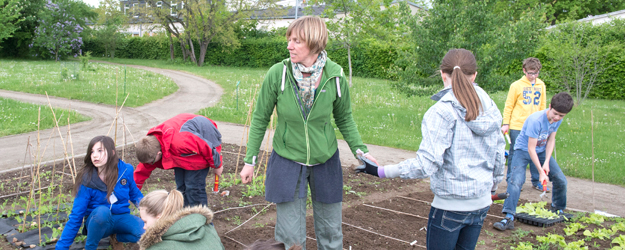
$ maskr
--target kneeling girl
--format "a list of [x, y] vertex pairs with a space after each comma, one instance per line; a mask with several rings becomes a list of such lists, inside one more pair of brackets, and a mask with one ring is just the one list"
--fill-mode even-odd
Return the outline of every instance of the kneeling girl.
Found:
[[74, 187], [75, 197], [72, 210], [67, 223], [56, 246], [56, 249], [69, 249], [75, 238], [84, 218], [84, 225], [82, 233], [87, 235], [85, 249], [90, 250], [97, 248], [100, 240], [115, 233], [118, 242], [138, 242], [144, 231], [144, 222], [138, 217], [130, 214], [129, 201], [135, 204], [136, 208], [143, 197], [133, 178], [133, 166], [120, 160], [116, 154], [114, 142], [109, 136], [97, 136], [91, 140], [87, 149], [83, 167], [78, 173]]

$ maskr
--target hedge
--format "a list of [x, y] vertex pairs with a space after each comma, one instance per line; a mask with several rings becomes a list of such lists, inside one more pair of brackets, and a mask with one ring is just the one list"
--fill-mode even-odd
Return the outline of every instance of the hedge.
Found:
[[[286, 39], [279, 37], [257, 38], [240, 40], [240, 45], [237, 49], [225, 48], [216, 43], [209, 44], [205, 60], [205, 64], [214, 65], [244, 67], [268, 67], [289, 57]], [[399, 48], [388, 43], [384, 43], [373, 40], [363, 40], [351, 49], [353, 76], [389, 79], [393, 77], [387, 72], [398, 56]], [[158, 59], [165, 60], [169, 59], [169, 39], [164, 36], [156, 36], [152, 37], [131, 37], [121, 38], [116, 47], [115, 57], [121, 58], [144, 59]], [[342, 66], [348, 75], [348, 65], [347, 50], [340, 44], [331, 41], [326, 48], [329, 58]], [[93, 56], [104, 56], [105, 50], [97, 38], [85, 38], [84, 42], [83, 51], [91, 51]], [[175, 58], [182, 58], [182, 53], [178, 40], [174, 38]], [[194, 46], [197, 54], [199, 55], [199, 46], [196, 42]]]

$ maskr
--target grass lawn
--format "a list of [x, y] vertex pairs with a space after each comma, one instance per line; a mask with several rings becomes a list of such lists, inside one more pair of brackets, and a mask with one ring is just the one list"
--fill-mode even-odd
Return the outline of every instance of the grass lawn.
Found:
[[[44, 106], [21, 102], [10, 99], [0, 98], [0, 136], [4, 136], [29, 132], [37, 130], [37, 119], [40, 107], [41, 111], [40, 130], [52, 128], [56, 125], [55, 124], [52, 113], [48, 106]], [[70, 122], [73, 123], [89, 120], [91, 119], [75, 112], [62, 109], [54, 109], [57, 119], [59, 119], [59, 126], [67, 125], [67, 117], [70, 116]]]
[[88, 69], [81, 70], [80, 63], [74, 61], [64, 62], [17, 60], [0, 60], [0, 89], [40, 94], [45, 94], [46, 90], [48, 95], [97, 103], [115, 105], [116, 91], [118, 91], [119, 105], [123, 102], [125, 97], [124, 92], [130, 95], [124, 106], [138, 107], [173, 93], [177, 90], [177, 85], [169, 78], [152, 72], [131, 68], [126, 68], [126, 81], [124, 77], [124, 67], [105, 64], [90, 63]]
[[[571, 176], [590, 179], [592, 166], [590, 113], [592, 109], [594, 117], [595, 181], [625, 186], [625, 171], [622, 171], [621, 165], [625, 160], [625, 130], [620, 123], [625, 121], [625, 101], [613, 101], [588, 99], [580, 106], [575, 108], [564, 119], [557, 136], [556, 156], [559, 164], [567, 176]], [[354, 118], [365, 143], [380, 145], [416, 151], [421, 141], [421, 120], [427, 109], [435, 103], [427, 97], [407, 97], [392, 88], [387, 80], [355, 77], [351, 90]], [[262, 81], [267, 69], [209, 66], [201, 67], [168, 63], [167, 61], [126, 59], [105, 60], [125, 64], [132, 64], [186, 71], [214, 81], [224, 88], [224, 95], [220, 102], [214, 107], [203, 109], [199, 113], [216, 120], [244, 124], [252, 94]], [[507, 92], [500, 92], [490, 94], [502, 112]], [[240, 81], [238, 97], [238, 109], [237, 109], [236, 81]]]

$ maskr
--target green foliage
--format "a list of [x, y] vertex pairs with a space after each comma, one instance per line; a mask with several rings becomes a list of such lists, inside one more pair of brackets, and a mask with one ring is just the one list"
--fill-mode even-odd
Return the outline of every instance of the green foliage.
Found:
[[1, 43], [4, 39], [12, 36], [15, 31], [19, 28], [19, 23], [23, 20], [20, 13], [23, 7], [18, 0], [0, 0], [0, 49], [1, 47]]
[[605, 217], [601, 215], [593, 213], [586, 217], [581, 217], [579, 220], [579, 222], [584, 222], [584, 223], [600, 225], [605, 222]]
[[[37, 119], [40, 108], [41, 110], [41, 115], [40, 128], [41, 130], [55, 127], [55, 123], [49, 107], [37, 105], [29, 103], [25, 103], [9, 99], [0, 98], [0, 136], [24, 133], [37, 130]], [[67, 117], [69, 116], [72, 124], [73, 123], [89, 120], [89, 118], [81, 115], [74, 111], [70, 111], [56, 108], [54, 111], [59, 121], [59, 126], [67, 125]]]
[[555, 234], [548, 233], [546, 236], [537, 236], [537, 241], [541, 243], [544, 243], [556, 245], [562, 247], [566, 247], [567, 245], [563, 236]]
[[612, 230], [603, 228], [596, 228], [596, 229], [592, 231], [588, 230], [585, 230], [583, 233], [584, 236], [588, 236], [594, 238], [598, 238], [602, 240], [607, 239], [608, 239], [614, 234]]
[[614, 244], [618, 244], [619, 249], [625, 249], [625, 235], [622, 235], [622, 234], [617, 237], [614, 238], [611, 243]]
[[519, 213], [525, 213], [541, 218], [554, 219], [559, 217], [558, 215], [547, 209], [545, 209], [547, 202], [543, 202], [533, 203], [529, 202], [524, 204], [523, 205], [516, 208], [516, 212]]
[[521, 242], [520, 244], [515, 247], [511, 247], [511, 249], [520, 250], [533, 250], [533, 244], [530, 242]]
[[530, 6], [545, 5], [546, 14], [543, 19], [552, 24], [563, 21], [570, 20], [574, 20], [584, 18], [590, 15], [597, 15], [620, 10], [625, 8], [625, 1], [619, 0], [560, 0], [556, 1], [550, 0], [497, 0], [494, 8], [496, 12], [510, 11], [511, 17], [512, 18], [518, 19]]
[[[269, 67], [289, 57], [286, 39], [282, 36], [273, 36], [264, 38], [247, 38], [240, 41], [240, 45], [237, 49], [223, 47], [215, 42], [208, 45], [205, 62], [212, 65], [243, 67]], [[387, 72], [402, 49], [392, 44], [371, 39], [367, 39], [352, 47], [352, 65], [354, 69], [353, 76], [380, 78], [392, 78], [395, 77]], [[115, 57], [120, 58], [147, 59], [160, 59], [167, 60], [169, 56], [169, 39], [161, 34], [153, 37], [130, 37], [122, 38], [117, 44], [115, 51]], [[347, 52], [338, 44], [331, 42], [327, 45], [328, 57], [339, 64], [346, 70], [348, 66]], [[83, 51], [91, 51], [94, 56], [105, 57], [106, 51], [98, 37], [89, 37], [84, 40]], [[183, 56], [180, 46], [174, 46], [175, 56], [179, 58]], [[174, 39], [174, 44], [178, 44], [177, 39]]]
[[617, 223], [613, 225], [612, 225], [611, 229], [612, 229], [614, 233], [619, 232], [617, 231], [625, 232], [625, 222], [620, 222], [618, 223]]
[[89, 70], [89, 61], [91, 58], [91, 53], [89, 50], [82, 55], [79, 56], [79, 58], [81, 65], [81, 70]]
[[587, 227], [579, 223], [570, 223], [567, 227], [563, 229], [566, 235], [569, 236], [574, 234], [581, 229], [583, 229]]
[[40, 21], [35, 31], [35, 36], [33, 40], [32, 46], [40, 48], [37, 53], [44, 58], [51, 54], [56, 62], [63, 56], [70, 54], [76, 55], [79, 51], [82, 44], [81, 32], [83, 31], [83, 27], [77, 23], [77, 19], [71, 11], [71, 1], [67, 0], [62, 0], [57, 4], [50, 2], [46, 4], [44, 9], [39, 14]]
[[572, 242], [569, 242], [564, 248], [564, 250], [587, 250], [588, 248], [588, 246], [583, 246], [585, 245], [585, 241], [583, 239], [581, 240], [576, 241]]
[[249, 185], [244, 185], [245, 189], [246, 190], [242, 191], [243, 196], [248, 197], [260, 196], [264, 196], [265, 192], [265, 183], [264, 185], [265, 179], [265, 175], [259, 175], [258, 177], [257, 175]]
[[[454, 48], [462, 48], [472, 51], [476, 57], [479, 72], [476, 81], [481, 87], [489, 91], [506, 90], [510, 83], [519, 78], [509, 74], [520, 74], [521, 61], [536, 49], [540, 30], [547, 25], [541, 21], [545, 10], [540, 6], [533, 7], [523, 13], [519, 20], [510, 20], [508, 12], [498, 13], [493, 12], [493, 1], [483, 0], [478, 1], [466, 0], [439, 0], [433, 2], [433, 8], [421, 15], [415, 15], [409, 23], [412, 29], [411, 40], [415, 45], [414, 49], [408, 51], [397, 59], [397, 70], [400, 80], [399, 89], [409, 94], [429, 94], [426, 90], [406, 91], [412, 89], [409, 85], [421, 85], [423, 90], [433, 85], [434, 80], [428, 80], [438, 73], [440, 63], [447, 50]], [[518, 67], [509, 67], [515, 63]]]
[[[625, 45], [622, 40], [614, 40], [603, 37], [615, 28], [612, 26], [624, 23], [615, 21], [596, 26], [588, 22], [573, 22], [561, 24], [547, 32], [541, 39], [542, 46], [539, 51], [547, 60], [549, 68], [546, 72], [550, 82], [555, 83], [556, 90], [562, 90], [570, 92], [576, 99], [576, 105], [581, 104], [595, 85], [600, 84], [607, 79], [602, 77], [605, 72], [625, 60]], [[614, 78], [614, 75], [609, 75], [608, 78]]]

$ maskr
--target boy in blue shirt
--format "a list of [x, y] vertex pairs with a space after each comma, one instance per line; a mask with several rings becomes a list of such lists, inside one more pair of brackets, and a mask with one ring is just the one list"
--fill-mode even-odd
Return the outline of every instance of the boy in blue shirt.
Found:
[[514, 157], [511, 164], [512, 168], [512, 176], [508, 184], [507, 191], [510, 195], [504, 202], [503, 212], [507, 217], [500, 222], [493, 223], [495, 228], [502, 231], [509, 229], [514, 229], [514, 217], [520, 194], [520, 190], [526, 179], [526, 167], [531, 161], [538, 170], [540, 183], [551, 180], [553, 183], [553, 190], [551, 210], [561, 212], [566, 206], [566, 200], [567, 180], [556, 161], [551, 157], [555, 144], [555, 137], [558, 129], [564, 116], [571, 111], [574, 103], [572, 98], [568, 93], [562, 92], [552, 97], [551, 102], [548, 109], [531, 114], [526, 120], [518, 137], [514, 149]]

